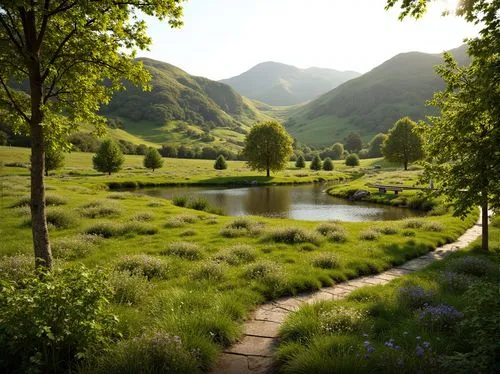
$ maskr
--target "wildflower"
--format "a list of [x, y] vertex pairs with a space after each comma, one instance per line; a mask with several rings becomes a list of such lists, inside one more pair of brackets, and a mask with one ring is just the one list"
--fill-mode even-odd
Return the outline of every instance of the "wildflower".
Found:
[[424, 356], [425, 352], [425, 350], [419, 345], [417, 345], [416, 348], [416, 353], [419, 358], [420, 356], [420, 358]]
[[421, 336], [417, 336], [416, 339], [419, 340], [421, 339]]
[[421, 344], [427, 349], [430, 350], [431, 348], [431, 344], [429, 342], [425, 341]]

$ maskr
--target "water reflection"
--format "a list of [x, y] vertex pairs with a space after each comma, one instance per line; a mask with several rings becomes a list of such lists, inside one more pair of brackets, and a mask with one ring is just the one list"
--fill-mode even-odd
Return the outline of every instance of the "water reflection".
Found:
[[238, 188], [186, 186], [143, 189], [137, 193], [169, 199], [179, 196], [202, 197], [207, 199], [214, 205], [223, 209], [226, 214], [234, 216], [249, 215], [256, 215], [274, 217], [291, 218], [303, 220], [327, 220], [334, 219], [346, 221], [394, 220], [417, 215], [420, 213], [407, 209], [385, 206], [361, 202], [352, 202], [332, 197], [324, 192], [322, 185], [301, 185], [297, 186], [262, 186]]

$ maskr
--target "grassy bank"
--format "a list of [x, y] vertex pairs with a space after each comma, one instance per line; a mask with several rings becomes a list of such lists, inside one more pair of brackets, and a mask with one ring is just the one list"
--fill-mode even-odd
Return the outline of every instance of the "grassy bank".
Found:
[[[124, 171], [108, 178], [91, 170], [91, 154], [73, 153], [67, 156], [65, 168], [46, 179], [49, 229], [56, 266], [63, 269], [79, 263], [91, 268], [104, 268], [109, 275], [109, 282], [113, 290], [111, 309], [118, 316], [121, 336], [89, 371], [124, 372], [133, 371], [139, 366], [146, 372], [151, 371], [146, 352], [154, 341], [140, 338], [147, 331], [179, 338], [172, 356], [162, 358], [173, 372], [203, 371], [210, 368], [221, 348], [234, 342], [240, 335], [241, 323], [255, 305], [276, 297], [315, 289], [343, 280], [384, 270], [453, 240], [476, 220], [477, 213], [462, 221], [447, 214], [400, 221], [349, 223], [326, 223], [252, 217], [239, 218], [216, 215], [176, 206], [170, 201], [127, 193], [109, 191], [107, 184], [114, 181], [149, 180], [165, 182], [203, 183], [208, 180], [221, 181], [256, 178], [259, 174], [249, 171], [242, 162], [230, 162], [228, 170], [221, 173], [212, 169], [212, 161], [168, 159], [164, 168], [151, 174], [141, 167], [142, 157], [127, 156]], [[28, 159], [26, 149], [1, 147], [0, 154], [4, 166], [1, 170], [0, 279], [16, 279], [28, 273], [33, 264], [28, 202], [29, 188], [29, 168], [4, 165]], [[307, 178], [336, 177], [350, 171], [339, 166], [333, 173], [289, 169], [278, 174], [267, 183], [288, 182], [301, 179], [300, 173], [308, 174]], [[189, 369], [179, 365], [187, 360], [193, 364]], [[366, 161], [366, 167], [377, 160]]]
[[479, 239], [466, 249], [430, 266], [426, 269], [398, 279], [385, 286], [366, 287], [355, 291], [344, 301], [323, 302], [302, 308], [286, 320], [280, 332], [281, 344], [276, 356], [276, 363], [282, 373], [310, 373], [350, 372], [395, 373], [403, 372], [448, 373], [467, 372], [482, 373], [495, 372], [498, 368], [496, 360], [498, 349], [498, 329], [500, 325], [498, 295], [498, 272], [500, 245], [500, 221], [497, 217], [492, 226], [490, 253], [482, 253]]

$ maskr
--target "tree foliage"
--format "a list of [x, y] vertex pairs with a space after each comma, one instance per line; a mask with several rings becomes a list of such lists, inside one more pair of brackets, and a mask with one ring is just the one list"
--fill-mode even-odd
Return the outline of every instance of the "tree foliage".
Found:
[[270, 171], [278, 171], [284, 169], [287, 165], [287, 163], [293, 153], [292, 143], [292, 139], [280, 123], [273, 121], [267, 121], [255, 124], [247, 136], [245, 146], [243, 153], [251, 169], [262, 171], [266, 170], [266, 175], [270, 177]]
[[59, 149], [55, 149], [51, 147], [50, 147], [46, 149], [45, 156], [45, 166], [44, 168], [45, 172], [45, 176], [49, 176], [49, 171], [60, 169], [64, 164], [64, 153]]
[[138, 17], [138, 13], [163, 19], [168, 18], [170, 25], [176, 27], [181, 25], [182, 8], [180, 0], [129, 0], [125, 1], [103, 0], [97, 1], [75, 0], [5, 0], [0, 3], [0, 115], [18, 132], [30, 135], [32, 154], [31, 181], [31, 207], [33, 240], [36, 265], [52, 268], [52, 260], [45, 211], [44, 160], [45, 145], [63, 146], [68, 134], [75, 130], [80, 123], [94, 123], [101, 134], [105, 128], [105, 120], [96, 113], [102, 105], [108, 103], [113, 92], [123, 89], [125, 79], [137, 85], [146, 85], [150, 76], [140, 63], [134, 60], [136, 49], [146, 50], [151, 41], [146, 34], [146, 23]]
[[355, 132], [351, 132], [347, 137], [345, 140], [344, 145], [346, 150], [352, 153], [354, 153], [358, 152], [362, 149], [363, 145], [363, 143], [359, 133]]
[[387, 135], [382, 133], [380, 133], [375, 136], [372, 139], [369, 144], [367, 155], [368, 158], [374, 158], [381, 157], [383, 156], [381, 148], [383, 144], [386, 140], [387, 139]]
[[219, 155], [216, 160], [214, 164], [214, 169], [219, 170], [223, 170], [227, 169], [227, 163], [223, 155]]
[[144, 167], [150, 169], [154, 172], [155, 169], [158, 169], [162, 167], [164, 163], [164, 161], [156, 148], [150, 147], [147, 152], [145, 156], [143, 161]]
[[299, 155], [296, 161], [295, 166], [300, 169], [305, 167], [306, 166], [305, 159], [303, 155]]
[[409, 163], [422, 159], [424, 155], [422, 139], [416, 130], [417, 124], [408, 117], [404, 117], [396, 122], [393, 127], [389, 131], [387, 138], [382, 146], [382, 152], [384, 156], [388, 161], [402, 163], [406, 171]]
[[322, 161], [319, 155], [317, 153], [313, 158], [310, 165], [310, 169], [313, 170], [317, 170], [315, 171], [321, 170], [322, 166]]
[[347, 155], [345, 159], [345, 164], [346, 166], [350, 166], [352, 167], [357, 166], [360, 164], [358, 155], [356, 153], [352, 153], [348, 155]]
[[120, 170], [124, 162], [124, 157], [122, 152], [120, 148], [117, 143], [110, 139], [105, 139], [102, 143], [99, 149], [93, 158], [93, 163], [94, 169], [100, 172], [111, 174]]
[[334, 165], [331, 159], [330, 158], [326, 158], [323, 162], [323, 170], [328, 171], [330, 171], [334, 169]]

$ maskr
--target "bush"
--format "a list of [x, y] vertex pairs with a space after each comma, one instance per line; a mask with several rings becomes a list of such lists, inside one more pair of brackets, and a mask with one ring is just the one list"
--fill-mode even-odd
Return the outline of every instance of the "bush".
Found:
[[330, 233], [327, 237], [329, 241], [337, 243], [343, 243], [347, 241], [347, 236], [345, 232], [346, 231], [341, 230], [343, 231], [338, 231]]
[[110, 201], [102, 200], [95, 200], [97, 201], [92, 201], [80, 207], [80, 214], [85, 217], [90, 218], [115, 217], [121, 216], [121, 211], [116, 203]]
[[300, 228], [290, 227], [292, 228], [284, 228], [276, 230], [269, 234], [269, 239], [275, 242], [282, 243], [290, 244], [309, 243], [319, 245], [320, 241], [319, 237], [313, 232]]
[[188, 208], [201, 211], [208, 211], [210, 207], [210, 203], [204, 198], [199, 197], [199, 198], [194, 199], [189, 201], [187, 205]]
[[473, 281], [473, 277], [468, 275], [451, 271], [446, 271], [440, 273], [438, 277], [440, 286], [444, 288], [448, 292], [462, 293], [466, 291], [471, 285]]
[[266, 261], [261, 261], [254, 264], [249, 265], [245, 268], [244, 273], [244, 277], [251, 280], [254, 279], [262, 279], [273, 275], [274, 274], [280, 274], [281, 270], [280, 266], [276, 262]]
[[447, 268], [452, 271], [458, 273], [480, 277], [486, 276], [492, 274], [495, 270], [495, 266], [489, 261], [485, 259], [479, 257], [471, 256], [466, 256], [460, 258], [454, 259], [449, 261]]
[[27, 278], [19, 283], [4, 283], [0, 295], [0, 319], [2, 323], [0, 329], [0, 367], [5, 372], [64, 372], [72, 370], [73, 366], [85, 358], [99, 354], [111, 341], [112, 336], [116, 336], [116, 327], [117, 319], [106, 310], [111, 291], [102, 272], [88, 270], [83, 265]]
[[172, 202], [175, 206], [184, 207], [187, 205], [189, 198], [186, 196], [175, 196], [172, 201]]
[[138, 255], [123, 256], [117, 263], [116, 268], [121, 271], [127, 271], [131, 274], [138, 274], [146, 277], [149, 279], [155, 278], [166, 279], [168, 275], [169, 270], [167, 264], [158, 258], [143, 254]]
[[418, 313], [420, 321], [425, 325], [430, 328], [437, 329], [449, 329], [453, 327], [459, 320], [463, 318], [463, 314], [451, 305], [443, 304], [435, 306], [430, 305], [426, 306]]
[[379, 237], [379, 233], [376, 231], [372, 229], [368, 229], [363, 231], [359, 234], [359, 239], [363, 240], [372, 241], [377, 240]]
[[227, 169], [227, 163], [223, 155], [219, 155], [214, 164], [214, 169], [219, 170], [223, 170]]
[[254, 248], [248, 245], [243, 244], [241, 245], [236, 245], [232, 247], [227, 248], [216, 255], [213, 259], [220, 261], [224, 261], [231, 265], [239, 265], [248, 263], [253, 261], [257, 258], [256, 252]]
[[407, 285], [406, 287], [400, 287], [397, 291], [397, 299], [400, 305], [411, 308], [418, 308], [422, 307], [426, 304], [429, 304], [434, 296], [435, 293], [432, 291], [426, 290], [419, 286], [411, 285]]
[[22, 254], [17, 255], [0, 257], [0, 279], [12, 281], [16, 282], [33, 274], [34, 268], [34, 257]]
[[260, 290], [267, 298], [275, 298], [281, 295], [285, 292], [287, 283], [281, 267], [277, 263], [270, 261], [260, 261], [253, 264], [247, 265], [242, 275], [247, 279], [257, 281], [265, 288]]
[[193, 279], [198, 280], [221, 281], [224, 277], [224, 273], [223, 268], [221, 264], [213, 261], [208, 261], [210, 262], [205, 262], [201, 264], [198, 268], [193, 271], [191, 275]]
[[197, 231], [192, 229], [189, 229], [184, 231], [179, 235], [182, 237], [188, 237], [197, 235]]
[[113, 292], [113, 301], [118, 304], [133, 305], [137, 305], [144, 298], [151, 286], [147, 278], [142, 274], [138, 274], [130, 273], [130, 271], [113, 271], [110, 277], [110, 282]]
[[318, 156], [320, 155], [315, 155], [311, 162], [310, 167], [311, 170], [317, 170], [315, 171], [321, 170], [322, 162], [320, 157]]
[[53, 256], [56, 258], [67, 260], [71, 260], [84, 257], [88, 255], [93, 251], [95, 247], [100, 241], [100, 237], [95, 235], [81, 234], [75, 236], [66, 238], [55, 239], [52, 243], [51, 247]]
[[334, 254], [330, 253], [322, 253], [312, 260], [312, 265], [319, 268], [324, 269], [332, 269], [336, 268], [339, 264], [337, 257]]
[[295, 165], [296, 167], [302, 169], [300, 168], [305, 168], [306, 165], [305, 160], [303, 155], [299, 155], [296, 161]]
[[334, 165], [331, 159], [330, 158], [326, 158], [323, 162], [323, 170], [328, 171], [330, 171], [334, 169]]
[[353, 153], [350, 154], [345, 157], [345, 165], [348, 166], [354, 167], [355, 166], [359, 166], [359, 158], [357, 154]]
[[189, 260], [194, 261], [192, 260], [197, 260], [202, 258], [202, 249], [197, 244], [188, 242], [184, 242], [173, 242], [168, 245], [166, 250], [161, 253], [163, 254], [175, 256]]

